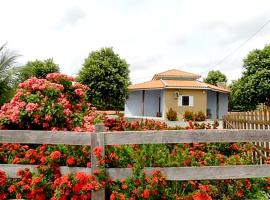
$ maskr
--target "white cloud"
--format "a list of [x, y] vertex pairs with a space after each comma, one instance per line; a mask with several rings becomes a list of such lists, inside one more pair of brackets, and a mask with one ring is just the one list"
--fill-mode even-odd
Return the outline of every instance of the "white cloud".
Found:
[[236, 1], [230, 0], [206, 0], [202, 1], [194, 0], [170, 0], [166, 1], [156, 0], [141, 1], [137, 0], [117, 0], [113, 1], [103, 0], [82, 0], [74, 1], [68, 0], [48, 1], [29, 0], [25, 1], [15, 0], [1, 2], [0, 22], [1, 26], [0, 36], [0, 44], [7, 42], [10, 49], [15, 49], [22, 55], [19, 60], [20, 64], [35, 59], [45, 59], [51, 57], [60, 65], [62, 72], [72, 75], [77, 74], [89, 52], [107, 46], [112, 46], [116, 52], [130, 64], [130, 74], [132, 82], [139, 82], [149, 80], [156, 73], [172, 68], [176, 68], [204, 75], [211, 69], [218, 69], [225, 73], [229, 79], [235, 79], [241, 76], [242, 60], [249, 51], [255, 48], [261, 48], [270, 41], [270, 23], [241, 49], [217, 66], [213, 66], [221, 59], [240, 45], [264, 23], [270, 18], [269, 10], [270, 4], [269, 0], [240, 0]]

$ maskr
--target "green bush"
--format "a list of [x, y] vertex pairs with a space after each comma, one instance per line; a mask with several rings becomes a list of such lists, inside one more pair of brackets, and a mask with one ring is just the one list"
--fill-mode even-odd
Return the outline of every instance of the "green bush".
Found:
[[206, 117], [205, 113], [204, 113], [201, 111], [199, 111], [199, 112], [195, 114], [195, 121], [205, 121]]
[[178, 112], [174, 111], [171, 107], [167, 113], [166, 112], [167, 118], [169, 121], [177, 121], [177, 113]]
[[185, 111], [183, 117], [186, 121], [194, 120], [195, 118], [195, 116], [193, 112], [191, 111]]

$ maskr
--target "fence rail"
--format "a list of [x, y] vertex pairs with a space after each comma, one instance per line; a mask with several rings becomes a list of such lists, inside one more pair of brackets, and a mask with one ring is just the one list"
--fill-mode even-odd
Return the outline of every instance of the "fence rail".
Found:
[[[270, 142], [270, 130], [199, 130], [188, 130], [166, 131], [115, 132], [111, 133], [101, 132], [103, 128], [101, 125], [96, 127], [97, 132], [89, 134], [85, 133], [63, 132], [31, 131], [14, 130], [0, 131], [0, 143], [14, 143], [37, 144], [58, 144], [81, 145], [90, 145], [92, 150], [95, 146], [100, 146], [104, 149], [106, 145], [142, 144], [157, 144], [180, 143], [209, 143], [232, 142]], [[270, 177], [270, 165], [236, 165], [234, 166], [216, 166], [194, 167], [175, 167], [153, 168], [145, 168], [146, 172], [156, 169], [162, 171], [168, 180], [196, 180], [219, 179], [234, 179], [245, 178], [266, 177]], [[32, 170], [36, 170], [35, 165], [25, 165], [1, 164], [0, 169], [4, 170], [10, 178], [17, 178], [16, 173], [19, 168], [28, 168]], [[112, 177], [114, 180], [124, 178], [130, 176], [132, 172], [132, 168], [107, 168], [108, 175]], [[96, 163], [95, 156], [91, 156], [92, 168], [74, 167], [60, 167], [60, 169], [63, 174], [67, 174], [78, 171], [93, 172], [97, 166]], [[92, 192], [92, 199], [97, 200], [101, 200], [105, 199], [105, 190], [101, 190], [96, 192]]]
[[[173, 181], [196, 180], [209, 180], [232, 179], [251, 178], [268, 177], [270, 176], [269, 165], [237, 165], [233, 166], [214, 166], [192, 167], [148, 167], [144, 168], [145, 173], [149, 173], [153, 170], [158, 170], [163, 172], [166, 176], [166, 180]], [[18, 178], [17, 171], [21, 169], [27, 168], [34, 172], [37, 171], [36, 165], [29, 165], [1, 164], [1, 170], [4, 170], [7, 174], [9, 178]], [[107, 168], [106, 173], [114, 180], [121, 180], [122, 178], [126, 178], [132, 175], [132, 168]], [[90, 173], [92, 168], [76, 167], [71, 167], [61, 166], [60, 168], [61, 174], [66, 175], [71, 173], [80, 172]]]
[[[270, 141], [270, 135], [268, 130], [240, 130], [234, 129], [222, 130], [213, 129], [209, 130], [176, 130], [154, 131], [139, 131], [107, 132], [101, 132], [97, 134], [103, 135], [104, 139], [104, 145], [108, 145], [141, 144], [151, 144], [184, 143], [200, 143], [239, 142], [255, 142]], [[86, 145], [91, 146], [91, 142], [95, 134], [91, 133], [61, 132], [36, 131], [18, 130], [8, 130], [6, 131], [0, 131], [0, 143], [15, 143], [38, 144], [57, 144], [80, 145]]]

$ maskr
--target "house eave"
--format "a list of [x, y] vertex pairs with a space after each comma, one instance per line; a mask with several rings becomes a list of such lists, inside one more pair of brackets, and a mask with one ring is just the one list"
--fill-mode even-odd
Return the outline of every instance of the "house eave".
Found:
[[132, 89], [128, 89], [128, 91], [135, 91], [148, 90], [162, 90], [165, 88], [161, 87], [159, 88], [140, 88]]
[[182, 86], [180, 87], [169, 86], [164, 89], [187, 89], [202, 90], [208, 90], [224, 93], [230, 93], [230, 91], [226, 91], [214, 89], [206, 87], [184, 87]]

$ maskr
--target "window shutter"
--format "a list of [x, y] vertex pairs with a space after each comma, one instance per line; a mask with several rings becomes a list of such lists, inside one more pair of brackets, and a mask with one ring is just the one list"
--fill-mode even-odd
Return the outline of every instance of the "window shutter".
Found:
[[189, 106], [193, 106], [193, 96], [189, 96]]
[[179, 95], [178, 98], [178, 106], [182, 106], [182, 95]]

